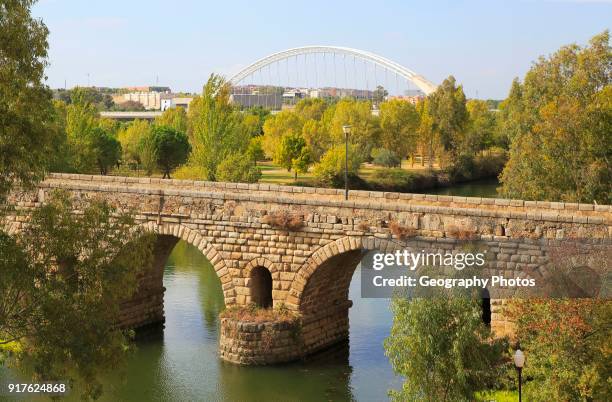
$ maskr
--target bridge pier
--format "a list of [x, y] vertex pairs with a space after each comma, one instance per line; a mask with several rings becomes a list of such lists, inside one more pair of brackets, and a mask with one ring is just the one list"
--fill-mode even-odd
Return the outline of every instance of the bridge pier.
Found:
[[163, 278], [164, 268], [168, 258], [179, 238], [167, 235], [157, 235], [155, 240], [154, 251], [154, 258], [151, 266], [145, 268], [140, 277], [138, 289], [131, 299], [122, 303], [118, 322], [121, 328], [140, 328], [150, 325], [163, 323], [165, 321], [164, 310], [164, 296], [165, 288], [163, 285]]

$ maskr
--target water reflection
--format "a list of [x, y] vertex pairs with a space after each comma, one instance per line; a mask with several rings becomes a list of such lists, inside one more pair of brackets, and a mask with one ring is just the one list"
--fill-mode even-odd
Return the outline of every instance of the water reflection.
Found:
[[[387, 389], [401, 387], [401, 380], [394, 376], [383, 349], [382, 342], [389, 332], [392, 317], [385, 299], [360, 299], [360, 278], [358, 269], [351, 284], [350, 295], [355, 304], [350, 311], [350, 340], [299, 362], [275, 366], [257, 367], [242, 367], [222, 362], [217, 353], [219, 326], [218, 314], [224, 307], [221, 284], [213, 268], [197, 249], [181, 241], [173, 251], [168, 261], [164, 275], [166, 327], [153, 327], [138, 333], [137, 350], [130, 358], [126, 368], [113, 373], [106, 378], [103, 401], [340, 401], [379, 401], [387, 399]], [[77, 392], [73, 392], [67, 400], [79, 400]]]

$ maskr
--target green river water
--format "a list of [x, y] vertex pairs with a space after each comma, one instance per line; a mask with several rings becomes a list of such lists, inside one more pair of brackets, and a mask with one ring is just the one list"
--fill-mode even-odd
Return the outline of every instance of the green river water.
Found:
[[[392, 322], [392, 315], [389, 309], [389, 300], [360, 298], [360, 269], [356, 270], [350, 286], [349, 298], [355, 303], [350, 310], [350, 338], [348, 342], [319, 354], [304, 362], [265, 367], [240, 367], [222, 362], [217, 356], [217, 345], [219, 334], [219, 312], [224, 308], [221, 285], [211, 265], [197, 249], [182, 241], [177, 244], [168, 261], [164, 272], [166, 326], [151, 333], [147, 338], [137, 342], [137, 350], [130, 358], [126, 369], [111, 374], [105, 380], [104, 401], [266, 401], [385, 401], [388, 389], [401, 387], [402, 379], [395, 375], [384, 353], [383, 342], [388, 335]], [[495, 197], [496, 181], [482, 181], [427, 192], [441, 194]], [[18, 373], [0, 367], [0, 377], [19, 379]], [[73, 392], [67, 399], [78, 400], [77, 392]]]

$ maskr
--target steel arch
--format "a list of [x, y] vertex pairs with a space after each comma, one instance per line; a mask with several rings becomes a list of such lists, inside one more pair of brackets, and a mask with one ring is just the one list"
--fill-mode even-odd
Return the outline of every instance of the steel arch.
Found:
[[236, 74], [229, 80], [230, 84], [235, 85], [248, 76], [266, 66], [278, 61], [286, 59], [293, 56], [317, 53], [329, 53], [351, 55], [367, 61], [371, 62], [397, 74], [412, 82], [427, 95], [435, 91], [437, 86], [422, 76], [406, 68], [399, 64], [388, 59], [370, 52], [360, 50], [346, 47], [330, 46], [305, 46], [286, 50], [269, 55], [256, 61]]

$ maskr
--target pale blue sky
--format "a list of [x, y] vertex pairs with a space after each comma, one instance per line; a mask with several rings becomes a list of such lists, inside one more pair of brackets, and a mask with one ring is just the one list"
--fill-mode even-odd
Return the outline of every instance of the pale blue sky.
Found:
[[438, 83], [451, 73], [463, 84], [468, 97], [501, 98], [506, 97], [512, 78], [523, 75], [538, 56], [549, 54], [562, 45], [570, 43], [584, 44], [593, 35], [611, 27], [612, 1], [572, 0], [394, 1], [390, 0], [350, 1], [318, 0], [252, 1], [226, 1], [43, 0], [34, 7], [34, 14], [44, 20], [50, 30], [50, 65], [47, 72], [49, 85], [56, 87], [86, 85], [88, 72], [91, 85], [111, 86], [154, 85], [158, 76], [160, 85], [169, 85], [173, 90], [198, 91], [210, 73], [215, 72], [228, 76], [265, 55], [288, 48], [316, 44], [344, 46], [371, 51], [393, 60]]

